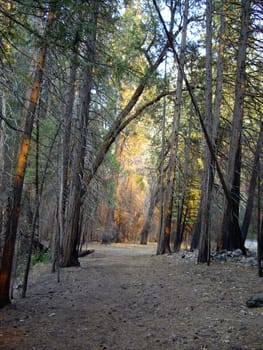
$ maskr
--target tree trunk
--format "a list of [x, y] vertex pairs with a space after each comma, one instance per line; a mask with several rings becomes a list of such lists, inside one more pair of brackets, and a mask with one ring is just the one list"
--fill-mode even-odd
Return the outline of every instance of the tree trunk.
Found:
[[[174, 243], [174, 251], [176, 252], [180, 251], [183, 239], [186, 219], [187, 219], [189, 208], [187, 201], [187, 191], [189, 179], [189, 166], [191, 162], [190, 157], [191, 139], [192, 138], [188, 137], [185, 142], [185, 151], [184, 166], [184, 170], [182, 180], [182, 189], [179, 196], [180, 197], [179, 201], [178, 214], [176, 233]], [[188, 135], [191, 135], [192, 129], [192, 115], [191, 110], [189, 124]]]
[[[49, 151], [43, 173], [40, 185], [39, 187], [39, 183], [38, 174], [36, 177], [36, 196], [35, 200], [34, 213], [31, 213], [31, 229], [29, 241], [29, 247], [25, 270], [23, 280], [22, 292], [21, 294], [22, 298], [25, 298], [27, 289], [29, 272], [30, 270], [31, 260], [33, 249], [37, 228], [39, 217], [39, 210], [41, 203], [42, 196], [47, 173], [51, 159], [51, 157], [57, 137], [59, 132], [59, 128], [58, 127], [56, 134], [55, 134], [51, 145]], [[38, 173], [38, 161], [37, 159], [36, 170], [37, 175]], [[37, 137], [37, 141], [39, 144], [39, 137]], [[37, 147], [37, 156], [38, 154], [38, 145]]]
[[85, 46], [86, 44], [84, 55], [87, 65], [84, 72], [83, 82], [80, 91], [80, 119], [77, 123], [76, 127], [73, 151], [73, 157], [70, 187], [66, 211], [66, 219], [64, 236], [62, 238], [62, 255], [60, 264], [62, 267], [73, 266], [79, 266], [78, 253], [78, 249], [81, 232], [80, 220], [83, 188], [85, 155], [86, 155], [87, 136], [91, 98], [91, 94], [93, 75], [93, 69], [95, 57], [96, 36], [98, 12], [99, 4], [95, 4], [92, 11], [90, 20], [92, 24], [90, 31], [87, 36]]
[[[150, 202], [146, 216], [141, 233], [140, 234], [141, 237], [140, 244], [145, 245], [146, 245], [148, 241], [148, 237], [151, 226], [151, 224], [154, 212], [154, 209], [156, 205], [156, 200], [159, 191], [157, 187], [156, 189], [152, 189], [150, 195]], [[154, 188], [156, 186], [155, 184]]]
[[[121, 241], [121, 229], [120, 224], [121, 220], [121, 216], [119, 208], [119, 199], [118, 201], [120, 194], [120, 180], [119, 176], [119, 172], [116, 177], [114, 179], [114, 183], [116, 190], [116, 204], [115, 208], [113, 212], [113, 218], [115, 230], [115, 235], [114, 239], [116, 243], [120, 243]], [[126, 140], [129, 134], [128, 132], [121, 132], [116, 139], [115, 146], [115, 157], [118, 163], [121, 165], [121, 162], [124, 148]]]
[[20, 206], [24, 180], [30, 146], [36, 108], [38, 103], [40, 87], [42, 82], [44, 66], [47, 50], [47, 40], [50, 33], [52, 24], [55, 18], [54, 14], [51, 10], [48, 16], [43, 41], [44, 39], [44, 45], [40, 51], [37, 58], [37, 67], [35, 71], [33, 86], [28, 92], [27, 104], [26, 104], [23, 118], [24, 122], [24, 130], [21, 136], [21, 141], [15, 169], [15, 174], [12, 189], [12, 201], [10, 198], [7, 214], [8, 215], [5, 230], [5, 239], [3, 253], [2, 264], [0, 274], [0, 308], [11, 302], [9, 294], [10, 284], [11, 279], [12, 265], [14, 254], [16, 238], [16, 234], [20, 212]]
[[[200, 204], [198, 211], [197, 218], [193, 229], [193, 233], [191, 243], [191, 250], [197, 249], [199, 246], [200, 239], [201, 235], [201, 215], [202, 209], [201, 211], [201, 206]], [[202, 202], [202, 199], [199, 201]]]
[[242, 234], [242, 238], [243, 242], [245, 242], [247, 235], [249, 226], [251, 219], [253, 209], [254, 197], [257, 182], [257, 178], [259, 179], [258, 169], [259, 167], [259, 161], [260, 155], [262, 151], [263, 141], [263, 123], [261, 120], [260, 128], [260, 132], [258, 138], [257, 144], [254, 157], [254, 160], [250, 182], [248, 193], [248, 197], [244, 216], [241, 230]]
[[239, 224], [239, 213], [240, 191], [241, 153], [242, 155], [242, 136], [243, 116], [244, 100], [246, 80], [246, 73], [245, 69], [246, 57], [246, 52], [249, 29], [250, 11], [251, 1], [247, 0], [241, 0], [241, 24], [237, 62], [237, 67], [235, 87], [235, 101], [233, 115], [232, 133], [230, 143], [227, 173], [227, 185], [229, 186], [231, 197], [231, 202], [228, 201], [224, 209], [224, 214], [222, 226], [222, 249], [232, 250], [240, 248], [245, 253], [244, 245]]
[[258, 268], [258, 273], [259, 277], [263, 277], [263, 217], [262, 204], [261, 197], [262, 191], [261, 170], [261, 165], [259, 161], [258, 163], [257, 170], [258, 174], [257, 183], [258, 185], [257, 202], [257, 248]]
[[174, 242], [174, 246], [173, 248], [174, 252], [179, 252], [182, 243], [183, 235], [183, 215], [185, 200], [185, 192], [184, 194], [183, 192], [182, 197], [179, 203], [178, 210], [177, 219], [176, 232]]
[[[4, 221], [6, 217], [5, 213], [5, 209], [7, 206], [8, 196], [8, 192], [10, 189], [10, 182], [8, 176], [9, 173], [11, 173], [11, 162], [8, 153], [8, 137], [5, 123], [3, 119], [1, 119], [0, 126], [0, 162], [1, 166], [0, 173], [0, 228], [0, 267], [1, 265], [2, 251], [5, 239], [4, 234], [4, 228], [5, 224]], [[6, 118], [6, 95], [4, 89], [2, 92], [2, 114], [3, 118]]]
[[[225, 51], [226, 23], [227, 0], [222, 0], [221, 3], [220, 24], [219, 35], [219, 47], [217, 55], [216, 72], [216, 85], [214, 99], [214, 112], [212, 130], [212, 144], [214, 151], [215, 156], [217, 156], [218, 144], [218, 129], [220, 120], [221, 112], [222, 99], [223, 89], [224, 73]], [[216, 174], [216, 162], [213, 156], [212, 158], [211, 169], [211, 174], [212, 178], [211, 180], [212, 192], [214, 189], [214, 178]], [[223, 222], [222, 221], [223, 213], [217, 211], [216, 217], [219, 223]], [[220, 232], [217, 232], [215, 237], [212, 237], [216, 240], [218, 240], [218, 236], [220, 236]], [[213, 200], [217, 195], [218, 194], [214, 194]]]
[[[204, 164], [204, 172], [202, 188], [202, 200], [200, 204], [201, 206], [201, 237], [198, 258], [198, 262], [207, 262], [209, 265], [210, 259], [210, 213], [211, 205], [210, 207], [211, 200], [213, 177], [211, 173], [211, 166], [212, 160], [208, 145], [205, 145]], [[212, 68], [212, 0], [207, 0], [206, 3], [206, 73], [205, 96], [205, 123], [206, 129], [210, 138], [212, 138]]]
[[65, 235], [65, 225], [66, 219], [65, 215], [68, 196], [68, 179], [69, 169], [70, 147], [71, 135], [72, 115], [75, 98], [76, 84], [77, 64], [77, 56], [79, 36], [77, 32], [73, 49], [73, 53], [70, 66], [68, 75], [69, 75], [67, 84], [68, 84], [66, 91], [66, 99], [65, 104], [62, 109], [62, 114], [61, 118], [62, 124], [61, 153], [61, 160], [60, 158], [61, 166], [59, 180], [60, 184], [58, 206], [59, 204], [58, 215], [58, 229], [56, 232], [56, 236], [54, 240], [54, 250], [52, 256], [52, 271], [55, 272], [55, 267], [59, 266], [61, 257], [60, 254], [62, 250], [63, 238]]
[[[214, 151], [214, 148], [205, 126], [201, 111], [199, 107], [196, 99], [194, 95], [192, 87], [189, 82], [185, 74], [181, 68], [183, 74], [183, 78], [193, 106], [199, 121], [200, 125], [205, 137], [205, 140], [207, 144], [212, 158], [215, 163], [217, 172], [223, 189], [223, 191], [226, 197], [227, 203], [232, 211], [233, 205], [233, 200], [231, 196], [231, 193], [227, 185], [216, 155]], [[180, 69], [179, 57], [175, 48], [174, 42], [172, 37], [166, 25], [159, 8], [157, 4], [156, 0], [152, 0], [164, 29], [166, 34], [169, 46], [171, 49], [178, 65]], [[232, 218], [233, 223], [238, 227], [240, 232], [239, 236], [241, 239], [241, 233], [238, 221], [234, 215]], [[241, 249], [244, 254], [246, 253], [245, 247], [242, 244], [242, 239], [241, 242]], [[242, 8], [244, 4], [244, 0], [242, 6]], [[243, 89], [244, 86], [241, 85]]]
[[263, 215], [261, 215], [261, 225], [259, 220], [258, 230], [257, 241], [257, 246], [258, 266], [258, 273], [259, 277], [263, 277], [263, 240]]
[[178, 149], [178, 136], [180, 123], [181, 111], [181, 105], [183, 85], [183, 76], [185, 60], [187, 29], [188, 19], [189, 1], [187, 0], [185, 2], [184, 15], [180, 52], [180, 53], [177, 82], [176, 89], [175, 106], [174, 113], [173, 126], [171, 140], [170, 157], [169, 161], [168, 176], [167, 184], [165, 188], [164, 197], [164, 207], [163, 216], [161, 228], [159, 247], [158, 254], [163, 254], [170, 251], [170, 238], [171, 232], [172, 216], [174, 196], [174, 191], [177, 153]]
[[[161, 245], [164, 240], [164, 222], [163, 224], [164, 216], [163, 217], [164, 209], [164, 178], [165, 170], [164, 172], [165, 151], [165, 138], [166, 116], [166, 100], [165, 98], [163, 103], [162, 120], [162, 127], [161, 148], [161, 152], [160, 173], [160, 179], [159, 183], [160, 191], [160, 197], [159, 201], [160, 203], [159, 208], [160, 206], [159, 223], [159, 228], [157, 251], [157, 255], [161, 253], [161, 249], [162, 249]], [[165, 80], [166, 78], [167, 59], [165, 62]]]

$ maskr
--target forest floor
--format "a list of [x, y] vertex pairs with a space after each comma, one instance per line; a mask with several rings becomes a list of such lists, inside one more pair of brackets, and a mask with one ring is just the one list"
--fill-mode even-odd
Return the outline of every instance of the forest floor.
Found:
[[181, 253], [159, 256], [155, 256], [156, 246], [90, 244], [88, 249], [96, 249], [94, 253], [80, 259], [81, 267], [60, 269], [60, 283], [57, 282], [57, 274], [50, 274], [50, 264], [35, 266], [31, 273], [27, 298], [23, 299], [18, 298], [10, 305], [0, 311], [0, 349], [50, 350], [75, 349], [98, 350], [102, 349], [119, 350], [148, 350], [152, 349], [197, 350], [244, 350], [263, 349], [263, 308], [247, 308], [246, 302], [254, 293], [263, 293], [263, 281], [257, 275], [257, 268], [243, 264], [212, 261], [210, 266], [203, 264], [197, 264], [194, 258], [189, 258]]

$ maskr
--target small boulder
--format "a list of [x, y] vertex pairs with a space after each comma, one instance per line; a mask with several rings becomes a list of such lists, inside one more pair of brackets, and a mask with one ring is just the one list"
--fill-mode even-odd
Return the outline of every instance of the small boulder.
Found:
[[247, 300], [246, 305], [251, 308], [254, 307], [263, 307], [263, 293], [258, 293], [260, 294], [257, 294], [251, 297], [251, 298]]
[[232, 254], [233, 257], [239, 257], [243, 255], [241, 254], [243, 254], [241, 249], [237, 249], [233, 251]]

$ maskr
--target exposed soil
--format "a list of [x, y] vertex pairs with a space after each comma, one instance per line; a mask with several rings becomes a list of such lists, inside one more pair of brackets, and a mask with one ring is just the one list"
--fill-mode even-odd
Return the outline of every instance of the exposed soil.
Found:
[[263, 349], [263, 308], [247, 308], [246, 302], [249, 297], [263, 291], [263, 280], [257, 277], [257, 268], [234, 263], [212, 262], [210, 266], [197, 264], [194, 259], [182, 259], [182, 253], [162, 256], [155, 256], [156, 246], [116, 245], [105, 246], [98, 244], [87, 248], [96, 249], [94, 253], [81, 259], [81, 267], [61, 269], [61, 281], [57, 284], [57, 275], [49, 273], [50, 265], [37, 266], [31, 273], [27, 299], [16, 298], [14, 303], [0, 311], [0, 349], [50, 350], [61, 349], [88, 349], [134, 350], [153, 349], [222, 350], [226, 349], [239, 350]]

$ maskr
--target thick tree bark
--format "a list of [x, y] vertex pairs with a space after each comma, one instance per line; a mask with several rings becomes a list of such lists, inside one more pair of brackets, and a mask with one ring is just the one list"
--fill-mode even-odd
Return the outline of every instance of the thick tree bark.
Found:
[[183, 237], [183, 229], [184, 229], [183, 225], [184, 213], [185, 197], [185, 193], [183, 193], [182, 196], [181, 200], [180, 200], [178, 208], [177, 219], [176, 232], [174, 241], [173, 250], [175, 252], [179, 252], [182, 243]]
[[[184, 174], [181, 181], [182, 185], [182, 189], [181, 189], [178, 207], [178, 216], [176, 229], [176, 233], [174, 241], [174, 246], [173, 248], [175, 252], [180, 251], [181, 245], [183, 241], [184, 235], [185, 223], [189, 214], [189, 207], [187, 201], [187, 192], [189, 177], [189, 167], [191, 162], [190, 157], [191, 140], [190, 137], [186, 139], [185, 151], [184, 168]], [[190, 111], [190, 117], [189, 124], [188, 135], [191, 135], [192, 129], [192, 116]]]
[[5, 231], [5, 241], [3, 251], [3, 256], [0, 274], [0, 308], [11, 302], [9, 293], [12, 269], [12, 265], [14, 254], [16, 238], [16, 234], [20, 212], [20, 206], [23, 186], [30, 146], [36, 108], [38, 103], [40, 87], [42, 82], [44, 66], [47, 50], [47, 40], [50, 33], [52, 24], [55, 18], [54, 13], [50, 10], [47, 20], [45, 31], [43, 38], [44, 43], [37, 58], [37, 67], [36, 69], [32, 87], [28, 92], [28, 97], [23, 118], [24, 122], [24, 130], [21, 139], [15, 170], [15, 174], [12, 189], [12, 197], [9, 202], [8, 215]]
[[242, 239], [244, 243], [245, 241], [247, 236], [248, 230], [250, 223], [253, 210], [254, 198], [255, 191], [257, 182], [257, 179], [259, 179], [258, 168], [259, 170], [259, 163], [260, 155], [262, 151], [263, 141], [263, 122], [261, 122], [260, 127], [260, 132], [258, 138], [257, 144], [254, 157], [254, 160], [250, 182], [248, 193], [248, 197], [244, 216], [241, 230], [242, 234]]
[[6, 126], [4, 120], [6, 117], [6, 95], [4, 89], [2, 92], [2, 109], [1, 114], [4, 119], [1, 119], [0, 124], [0, 162], [1, 166], [0, 171], [0, 226], [0, 267], [1, 265], [2, 251], [4, 243], [4, 225], [5, 225], [4, 221], [6, 217], [5, 213], [5, 209], [7, 206], [8, 196], [8, 192], [10, 189], [10, 182], [8, 176], [9, 173], [11, 173], [11, 162], [10, 157], [8, 154], [8, 138]]
[[61, 160], [60, 158], [61, 166], [59, 180], [60, 180], [59, 197], [58, 221], [59, 225], [54, 242], [54, 248], [52, 251], [52, 271], [55, 272], [56, 266], [59, 266], [61, 257], [59, 252], [62, 252], [63, 237], [65, 236], [65, 227], [66, 219], [65, 215], [68, 196], [68, 179], [69, 169], [70, 149], [71, 133], [72, 119], [72, 115], [75, 98], [76, 84], [77, 66], [77, 62], [79, 34], [76, 34], [76, 39], [74, 44], [72, 57], [71, 61], [71, 65], [69, 69], [65, 104], [62, 109], [62, 114], [61, 118], [62, 124], [61, 153]]
[[86, 39], [84, 56], [87, 64], [84, 71], [82, 85], [80, 89], [80, 119], [77, 123], [75, 133], [72, 168], [71, 175], [71, 180], [67, 205], [66, 212], [66, 219], [64, 236], [62, 238], [62, 250], [60, 266], [64, 267], [71, 266], [79, 266], [78, 253], [78, 249], [81, 232], [81, 216], [81, 210], [84, 174], [84, 167], [86, 151], [89, 118], [91, 97], [91, 91], [93, 84], [93, 70], [95, 58], [97, 25], [98, 14], [99, 8], [99, 4], [95, 4], [91, 11], [90, 21], [92, 25]]
[[229, 150], [227, 174], [227, 185], [229, 188], [231, 196], [231, 203], [227, 202], [224, 209], [224, 214], [222, 226], [222, 236], [221, 241], [222, 245], [222, 249], [232, 250], [240, 248], [244, 251], [244, 245], [239, 224], [239, 213], [240, 191], [241, 160], [242, 148], [242, 136], [243, 116], [244, 100], [246, 81], [246, 73], [245, 68], [247, 43], [248, 39], [251, 1], [247, 0], [241, 0], [241, 24], [239, 42], [235, 88], [235, 101], [233, 115], [232, 132]]

